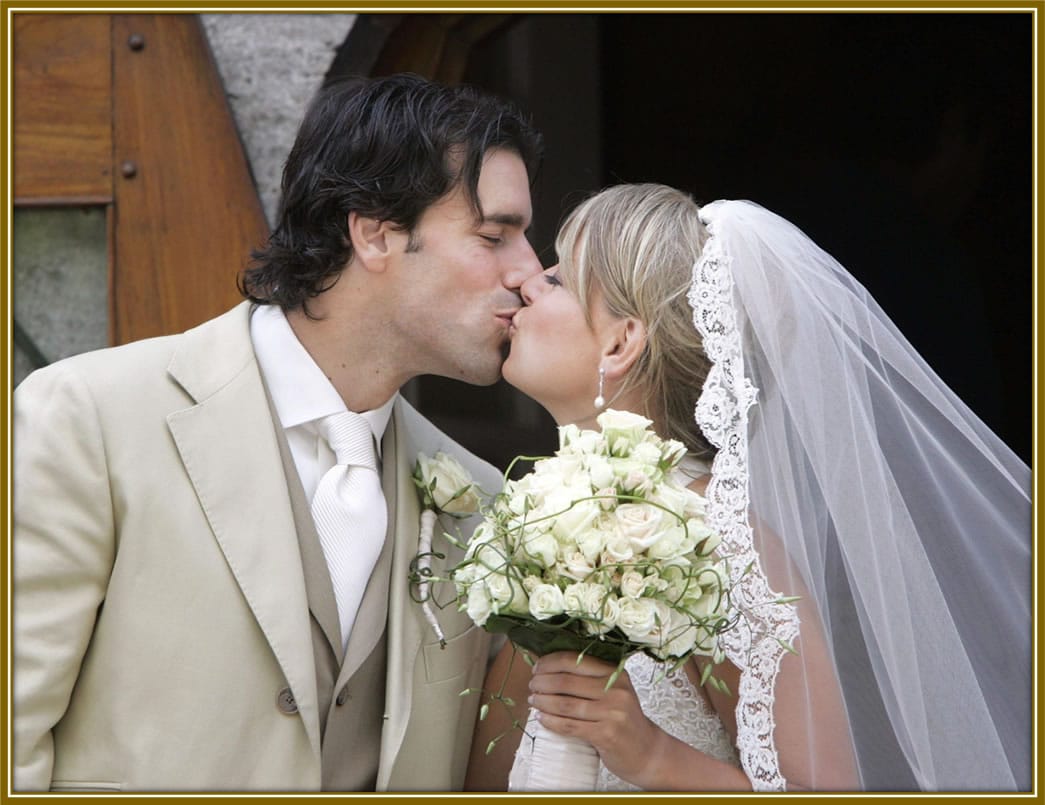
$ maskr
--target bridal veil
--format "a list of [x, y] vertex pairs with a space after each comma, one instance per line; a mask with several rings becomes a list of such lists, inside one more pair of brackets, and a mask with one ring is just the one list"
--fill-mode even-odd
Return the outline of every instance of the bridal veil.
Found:
[[776, 594], [801, 596], [792, 606], [748, 619], [729, 639], [728, 655], [743, 670], [737, 698], [738, 740], [742, 761], [756, 788], [783, 789], [789, 770], [780, 767], [773, 729], [783, 719], [802, 719], [812, 788], [831, 787], [830, 769], [816, 766], [827, 741], [837, 740], [838, 723], [826, 723], [820, 711], [830, 688], [838, 691], [858, 787], [867, 790], [1029, 790], [1032, 770], [1032, 583], [1030, 470], [933, 372], [859, 283], [795, 226], [754, 203], [721, 200], [701, 208], [710, 237], [695, 270], [689, 298], [713, 368], [697, 406], [697, 421], [718, 449], [708, 490], [709, 514], [741, 549], [745, 540], [758, 562], [746, 578], [737, 564], [738, 596], [751, 609]]

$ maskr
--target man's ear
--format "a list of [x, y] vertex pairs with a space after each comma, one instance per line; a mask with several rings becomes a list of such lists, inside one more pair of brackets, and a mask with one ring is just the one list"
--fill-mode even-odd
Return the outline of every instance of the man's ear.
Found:
[[647, 334], [644, 324], [636, 317], [626, 317], [616, 321], [608, 328], [607, 339], [604, 344], [601, 365], [605, 370], [607, 380], [617, 380], [624, 377], [641, 356], [646, 346]]
[[393, 249], [394, 239], [393, 234], [399, 234], [389, 222], [360, 215], [353, 211], [348, 214], [348, 234], [353, 250], [353, 258], [368, 271], [379, 272], [384, 271]]

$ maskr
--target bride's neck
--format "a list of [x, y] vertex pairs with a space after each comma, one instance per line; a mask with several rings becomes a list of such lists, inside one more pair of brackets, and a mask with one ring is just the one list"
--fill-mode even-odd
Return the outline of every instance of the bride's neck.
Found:
[[629, 412], [644, 416], [653, 421], [655, 430], [659, 428], [657, 418], [651, 415], [640, 394], [636, 390], [630, 393], [610, 398], [604, 406], [600, 408], [588, 405], [588, 412], [579, 416], [564, 417], [565, 421], [557, 421], [558, 425], [572, 424], [582, 429], [599, 430], [597, 418], [603, 411], [610, 409]]

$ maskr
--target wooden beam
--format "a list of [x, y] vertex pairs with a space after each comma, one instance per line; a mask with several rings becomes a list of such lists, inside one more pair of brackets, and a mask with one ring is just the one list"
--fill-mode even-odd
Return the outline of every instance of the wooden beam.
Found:
[[16, 204], [67, 204], [89, 199], [96, 203], [108, 203], [112, 197], [112, 173], [110, 29], [108, 14], [34, 14], [18, 13], [13, 15], [14, 200]]
[[145, 14], [141, 15], [112, 15], [114, 110], [115, 223], [111, 317], [114, 343], [184, 330], [226, 310], [240, 300], [235, 278], [249, 260], [250, 249], [263, 245], [269, 232], [262, 208], [229, 108], [222, 83], [197, 14]]

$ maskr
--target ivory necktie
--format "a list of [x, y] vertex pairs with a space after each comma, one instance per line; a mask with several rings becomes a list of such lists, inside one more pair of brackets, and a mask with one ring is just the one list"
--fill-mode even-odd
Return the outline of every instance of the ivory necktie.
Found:
[[319, 431], [336, 455], [336, 464], [320, 479], [311, 509], [333, 584], [341, 628], [342, 650], [346, 645], [367, 584], [380, 554], [386, 533], [387, 512], [378, 474], [373, 435], [369, 424], [358, 413], [346, 412], [324, 418], [317, 423]]

